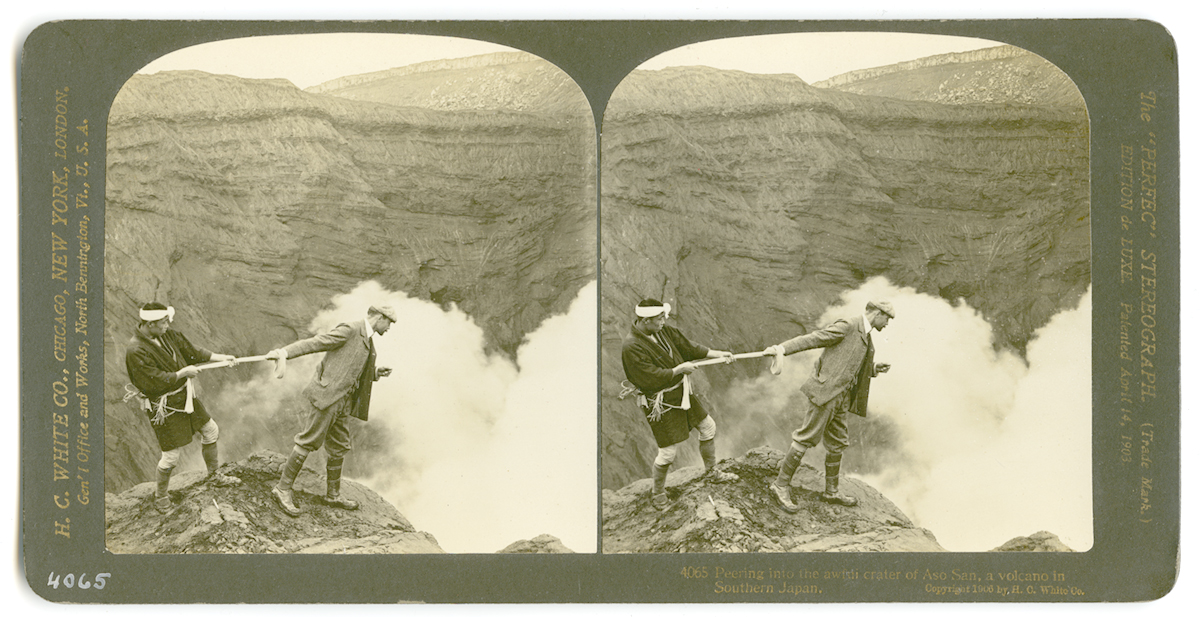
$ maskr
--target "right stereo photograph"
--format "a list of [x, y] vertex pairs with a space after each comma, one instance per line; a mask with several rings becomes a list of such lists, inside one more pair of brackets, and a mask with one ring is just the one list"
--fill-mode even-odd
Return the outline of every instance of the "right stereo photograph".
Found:
[[1088, 110], [1078, 88], [1061, 69], [1030, 51], [988, 40], [906, 33], [830, 32], [738, 37], [691, 44], [649, 59], [617, 86], [603, 114], [600, 163], [600, 408], [601, 551], [605, 553], [682, 553], [1088, 551], [1093, 545], [1091, 232]]

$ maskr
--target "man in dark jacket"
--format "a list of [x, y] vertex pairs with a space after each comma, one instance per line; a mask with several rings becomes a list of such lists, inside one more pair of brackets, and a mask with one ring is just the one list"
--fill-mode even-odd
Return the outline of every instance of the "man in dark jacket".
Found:
[[351, 450], [348, 416], [367, 420], [373, 382], [391, 373], [391, 369], [375, 365], [376, 354], [372, 334], [383, 335], [398, 318], [393, 308], [371, 306], [365, 320], [339, 325], [329, 332], [296, 342], [268, 353], [266, 357], [284, 360], [314, 353], [326, 352], [312, 379], [303, 391], [308, 406], [306, 428], [295, 436], [293, 449], [272, 492], [279, 506], [290, 516], [298, 516], [301, 510], [294, 505], [292, 486], [308, 455], [324, 445], [327, 456], [327, 492], [323, 500], [326, 505], [351, 510], [358, 509], [359, 503], [340, 496], [342, 469], [345, 455]]
[[874, 349], [870, 334], [872, 329], [883, 330], [896, 315], [891, 304], [884, 301], [867, 302], [864, 314], [845, 320], [838, 320], [823, 329], [794, 338], [766, 349], [764, 353], [788, 355], [815, 348], [824, 348], [813, 373], [801, 389], [810, 402], [804, 425], [792, 433], [792, 441], [788, 452], [781, 464], [778, 476], [769, 486], [780, 506], [790, 514], [799, 510], [790, 495], [790, 482], [806, 450], [823, 440], [827, 451], [825, 463], [826, 485], [821, 500], [846, 506], [857, 505], [856, 497], [839, 494], [839, 476], [843, 451], [849, 445], [846, 411], [865, 417], [871, 378], [890, 369], [890, 364], [874, 362]]
[[671, 307], [653, 299], [645, 299], [635, 308], [635, 319], [630, 334], [623, 343], [622, 360], [627, 379], [638, 390], [638, 401], [647, 419], [659, 450], [654, 462], [651, 501], [656, 508], [665, 509], [670, 505], [665, 490], [665, 482], [669, 468], [676, 456], [678, 445], [687, 439], [693, 427], [698, 430], [701, 455], [707, 472], [719, 481], [736, 481], [737, 475], [716, 470], [716, 424], [704, 409], [699, 399], [691, 393], [690, 374], [697, 368], [691, 361], [703, 358], [725, 358], [731, 363], [733, 354], [727, 351], [718, 351], [690, 342], [678, 329], [665, 325]]
[[126, 370], [138, 397], [150, 420], [162, 453], [157, 469], [155, 507], [161, 512], [168, 512], [172, 506], [168, 493], [169, 479], [180, 458], [182, 447], [190, 444], [195, 433], [201, 433], [201, 452], [210, 476], [218, 485], [227, 486], [240, 484], [240, 479], [218, 473], [219, 461], [217, 442], [220, 430], [195, 394], [192, 380], [199, 372], [195, 364], [210, 361], [234, 361], [234, 356], [214, 353], [194, 346], [184, 335], [169, 328], [176, 310], [160, 303], [147, 303], [139, 312], [140, 322], [126, 352]]

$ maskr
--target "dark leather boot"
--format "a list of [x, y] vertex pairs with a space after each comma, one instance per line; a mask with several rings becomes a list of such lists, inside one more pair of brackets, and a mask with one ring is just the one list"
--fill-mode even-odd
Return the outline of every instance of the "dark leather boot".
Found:
[[820, 497], [821, 500], [830, 503], [850, 507], [856, 506], [858, 502], [857, 498], [839, 493], [839, 478], [841, 461], [842, 457], [841, 453], [834, 454], [829, 452], [826, 457], [825, 470], [826, 474], [825, 491]]
[[343, 458], [330, 458], [327, 462], [327, 492], [323, 500], [324, 503], [332, 507], [336, 507], [348, 510], [357, 510], [359, 506], [358, 502], [340, 497], [341, 480], [343, 463]]
[[799, 511], [799, 507], [791, 500], [791, 490], [790, 486], [781, 486], [775, 481], [769, 481], [768, 486], [769, 490], [777, 503], [786, 513], [793, 514]]
[[807, 448], [793, 443], [781, 463], [775, 484], [782, 486], [790, 486], [791, 481], [803, 458]]
[[272, 488], [272, 494], [276, 502], [286, 514], [292, 517], [297, 517], [302, 512], [293, 502], [293, 486], [295, 479], [302, 468], [309, 452], [298, 446], [294, 446], [293, 450], [282, 467], [280, 479], [276, 486]]
[[775, 480], [769, 484], [769, 489], [776, 503], [786, 512], [790, 514], [798, 512], [799, 508], [791, 498], [791, 480], [802, 460], [806, 449], [793, 443], [781, 463], [779, 471]]

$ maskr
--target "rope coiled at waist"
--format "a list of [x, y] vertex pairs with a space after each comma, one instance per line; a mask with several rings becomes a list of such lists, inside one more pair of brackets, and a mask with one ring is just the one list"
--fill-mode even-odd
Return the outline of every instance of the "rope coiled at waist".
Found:
[[[652, 398], [648, 398], [648, 396], [627, 380], [622, 382], [622, 391], [617, 397], [620, 401], [632, 394], [636, 394], [638, 404], [643, 408], [650, 409], [650, 413], [647, 417], [650, 422], [658, 422], [667, 409], [690, 409], [691, 387], [689, 376], [685, 374], [683, 380], [674, 386], [653, 393]], [[663, 401], [664, 393], [675, 390], [681, 387], [683, 388], [681, 405], [672, 405]]]
[[[184, 384], [175, 390], [164, 394], [153, 401], [132, 384], [126, 384], [126, 392], [123, 401], [127, 402], [133, 399], [137, 399], [141, 409], [148, 412], [153, 412], [151, 419], [152, 425], [161, 425], [165, 422], [166, 418], [174, 413], [179, 412], [191, 414], [194, 410], [193, 401], [195, 394], [194, 387], [191, 379], [187, 379]], [[183, 391], [187, 393], [184, 408], [175, 408], [168, 406], [166, 402], [168, 397]]]

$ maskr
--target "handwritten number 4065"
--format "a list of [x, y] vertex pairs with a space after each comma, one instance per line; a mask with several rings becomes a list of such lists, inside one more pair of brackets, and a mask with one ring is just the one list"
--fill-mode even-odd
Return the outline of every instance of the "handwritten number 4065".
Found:
[[86, 589], [93, 588], [97, 590], [103, 589], [111, 573], [102, 573], [96, 574], [94, 581], [87, 580], [87, 573], [81, 574], [77, 578], [72, 572], [61, 577], [55, 573], [51, 571], [47, 585], [55, 589], [59, 588], [60, 583], [67, 588], [73, 588]]

